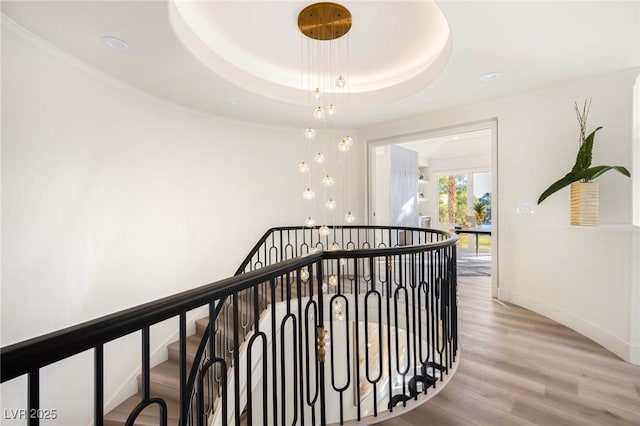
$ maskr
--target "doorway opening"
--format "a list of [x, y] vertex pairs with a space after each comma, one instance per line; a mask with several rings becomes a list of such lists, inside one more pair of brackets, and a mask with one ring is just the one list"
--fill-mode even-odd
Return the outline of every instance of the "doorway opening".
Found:
[[457, 254], [458, 276], [491, 276], [494, 297], [498, 297], [498, 241], [497, 176], [497, 124], [494, 120], [469, 125], [397, 136], [368, 142], [368, 194], [369, 224], [377, 225], [414, 226], [445, 230], [457, 233], [459, 237]]

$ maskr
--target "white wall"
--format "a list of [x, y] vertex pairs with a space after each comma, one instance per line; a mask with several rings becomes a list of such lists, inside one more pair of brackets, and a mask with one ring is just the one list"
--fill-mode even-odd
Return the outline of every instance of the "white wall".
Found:
[[[640, 76], [638, 76], [635, 83], [634, 90], [633, 115], [632, 156], [632, 164], [634, 170], [640, 170]], [[640, 173], [636, 173], [631, 176], [633, 180], [633, 186], [634, 190], [632, 196], [633, 206], [632, 221], [634, 225], [640, 226]]]
[[[305, 153], [300, 129], [271, 127], [227, 120], [195, 112], [141, 93], [75, 60], [7, 21], [2, 24], [2, 337], [3, 346], [232, 275], [251, 247], [270, 226], [303, 224], [305, 216], [301, 194], [306, 186], [295, 167]], [[59, 419], [51, 424], [88, 424], [91, 418], [92, 354], [86, 353], [69, 362], [43, 370], [41, 407], [58, 409]], [[132, 389], [135, 370], [139, 364], [139, 338], [134, 336], [108, 346], [106, 354], [107, 378], [105, 397], [108, 401], [129, 375], [126, 387]], [[26, 399], [25, 380], [21, 379], [2, 385], [2, 408], [22, 408]], [[164, 329], [154, 332], [152, 346], [159, 350], [170, 337]], [[362, 194], [362, 182], [353, 182], [353, 193]], [[355, 217], [364, 217], [359, 203]], [[357, 163], [355, 173], [362, 173], [362, 163]]]
[[638, 275], [638, 255], [640, 251], [640, 227], [618, 225], [600, 226], [595, 228], [564, 225], [532, 225], [512, 226], [505, 230], [509, 244], [515, 251], [510, 258], [513, 263], [511, 280], [508, 286], [500, 289], [500, 297], [544, 314], [566, 325], [591, 338], [627, 361], [640, 365], [640, 343], [638, 331], [640, 299]]
[[430, 173], [433, 178], [437, 173], [446, 172], [462, 172], [470, 170], [477, 171], [489, 171], [491, 168], [491, 154], [487, 153], [486, 155], [468, 156], [455, 157], [451, 158], [433, 159], [431, 161]]
[[[569, 323], [556, 312], [565, 311], [575, 315], [574, 328], [579, 321], [581, 332], [603, 344], [615, 340], [623, 343], [616, 348], [607, 346], [625, 359], [640, 363], [638, 337], [630, 326], [640, 302], [637, 258], [633, 258], [633, 250], [627, 251], [626, 239], [616, 237], [598, 228], [585, 228], [580, 231], [593, 237], [587, 239], [612, 248], [611, 252], [604, 252], [602, 257], [592, 253], [586, 258], [577, 247], [570, 231], [557, 234], [547, 232], [545, 240], [514, 237], [533, 226], [551, 230], [569, 223], [569, 193], [567, 188], [536, 207], [534, 215], [516, 215], [516, 203], [525, 202], [535, 203], [540, 193], [554, 181], [568, 172], [573, 164], [577, 150], [578, 127], [573, 108], [574, 100], [580, 102], [589, 97], [593, 98], [588, 128], [605, 127], [597, 135], [594, 151], [594, 164], [623, 165], [631, 169], [633, 113], [633, 86], [639, 70], [633, 71], [577, 82], [564, 86], [406, 119], [366, 129], [361, 132], [362, 139], [373, 140], [429, 130], [446, 128], [498, 117], [497, 169], [498, 173], [498, 224], [500, 297], [523, 305], [562, 322]], [[632, 219], [632, 180], [613, 172], [600, 177], [600, 216], [602, 224], [630, 224]], [[562, 286], [564, 278], [582, 276], [576, 268], [584, 267], [586, 261], [594, 271], [585, 277], [584, 292], [573, 291], [561, 294], [542, 284], [540, 280]], [[544, 247], [551, 244], [567, 255], [562, 278], [551, 265], [555, 261]], [[621, 268], [634, 273], [615, 274], [608, 258], [615, 251], [623, 256]], [[524, 280], [521, 272], [525, 264], [539, 271], [536, 281]], [[602, 313], [613, 316], [624, 315], [620, 321], [627, 325], [602, 323]], [[608, 274], [618, 280], [614, 285], [599, 285], [596, 278]], [[627, 298], [603, 297], [611, 291], [627, 294]], [[632, 236], [639, 228], [630, 226], [622, 230]], [[618, 306], [615, 300], [621, 300], [625, 307]], [[603, 329], [608, 339], [601, 338]], [[632, 174], [640, 173], [636, 166]]]

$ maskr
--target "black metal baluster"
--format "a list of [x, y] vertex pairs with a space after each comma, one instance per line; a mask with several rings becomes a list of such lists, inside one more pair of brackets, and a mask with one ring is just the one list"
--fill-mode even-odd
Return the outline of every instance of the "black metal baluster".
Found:
[[28, 418], [28, 422], [29, 426], [39, 426], [39, 416], [36, 415], [39, 409], [39, 369], [33, 369], [28, 374]]
[[454, 356], [452, 345], [452, 300], [455, 296], [452, 297], [452, 290], [454, 286], [454, 282], [453, 277], [451, 273], [453, 267], [452, 265], [455, 260], [451, 256], [452, 250], [450, 246], [445, 248], [448, 254], [447, 271], [446, 269], [447, 281], [447, 331], [448, 351], [449, 369], [453, 364], [453, 354]]
[[[383, 344], [382, 339], [382, 315], [381, 296], [379, 292], [375, 290], [373, 283], [364, 298], [364, 330], [365, 336], [364, 340], [365, 344], [365, 368], [367, 381], [373, 385], [373, 401], [374, 417], [378, 415], [377, 402], [377, 385], [382, 376], [383, 364], [383, 354], [380, 352]], [[371, 374], [370, 364], [369, 333], [369, 298], [372, 296], [376, 296], [378, 333], [378, 343], [377, 347], [379, 367], [378, 368], [378, 375], [372, 377]]]
[[[290, 293], [288, 285], [287, 287], [286, 296], [287, 296], [285, 304], [287, 312], [280, 324], [280, 355], [281, 377], [281, 386], [282, 426], [286, 426], [286, 404], [287, 400], [286, 395], [286, 374], [285, 367], [286, 363], [285, 356], [285, 340], [286, 329], [285, 331], [286, 322], [289, 318], [290, 312]], [[274, 345], [275, 343], [275, 336], [274, 338]], [[287, 283], [288, 281], [288, 275], [287, 277]]]
[[[408, 333], [409, 319], [409, 312], [406, 306], [408, 302], [407, 291], [405, 287], [399, 286], [394, 292], [394, 323], [396, 331], [395, 334], [395, 350], [396, 370], [399, 376], [402, 376], [402, 396], [406, 395], [406, 374], [408, 373], [410, 366], [410, 360], [407, 360], [407, 364], [405, 367], [401, 367], [400, 362], [400, 330], [401, 330], [399, 318], [399, 307], [398, 303], [400, 300], [400, 293], [404, 295], [403, 299], [405, 302], [405, 317], [406, 315], [405, 330], [406, 340], [405, 353], [410, 353], [409, 337]], [[406, 406], [406, 399], [402, 399], [403, 406]]]
[[[302, 332], [302, 328], [306, 321], [302, 322], [302, 297], [301, 293], [302, 287], [302, 282], [300, 274], [301, 270], [297, 270], [296, 275], [296, 289], [298, 310], [297, 314], [298, 322], [298, 340], [299, 344], [298, 351], [298, 362], [300, 373], [304, 370], [303, 363], [303, 351], [302, 347], [303, 343]], [[305, 422], [304, 407], [304, 374], [299, 374], [299, 396], [300, 394], [299, 403], [301, 426], [304, 426]]]
[[[209, 313], [209, 323], [207, 329], [208, 333], [209, 353], [209, 358], [213, 360], [216, 356], [215, 349], [216, 348], [215, 341], [215, 336], [216, 328], [215, 324], [217, 321], [216, 315], [215, 302], [210, 302], [208, 307]], [[214, 382], [215, 374], [214, 367], [211, 367], [210, 372], [208, 375], [210, 382], [212, 386], [209, 392], [209, 407], [213, 407], [213, 389], [215, 386], [215, 380]], [[204, 393], [203, 392], [198, 392], [199, 404], [199, 411], [205, 409], [204, 404]], [[202, 416], [200, 412], [196, 413], [198, 426], [203, 426], [202, 421]], [[227, 421], [226, 415], [223, 415], [223, 421]], [[218, 389], [218, 397], [220, 397], [219, 387]], [[222, 407], [222, 400], [221, 405]]]
[[149, 327], [147, 326], [142, 328], [142, 395], [143, 401], [148, 401], [150, 398], [150, 336]]
[[318, 228], [317, 226], [315, 227], [310, 229], [310, 241], [309, 245], [312, 249], [316, 247], [314, 243], [314, 236], [315, 232]]
[[180, 393], [180, 422], [182, 426], [186, 426], [186, 422], [188, 409], [188, 405], [190, 404], [188, 392], [186, 385], [187, 378], [186, 365], [187, 360], [186, 341], [186, 312], [184, 312], [179, 315], [179, 332], [180, 360], [179, 367], [180, 383], [179, 387]]
[[[305, 363], [307, 375], [307, 384], [306, 403], [311, 409], [311, 421], [313, 426], [316, 424], [316, 402], [319, 395], [318, 358], [318, 344], [317, 346], [318, 336], [317, 329], [319, 325], [318, 320], [318, 304], [313, 300], [314, 296], [314, 264], [308, 265], [309, 275], [309, 289], [310, 299], [307, 303], [305, 309]], [[315, 391], [313, 397], [311, 395], [311, 382], [310, 367], [312, 364], [314, 368], [314, 383]], [[309, 324], [310, 308], [314, 308], [311, 312], [312, 318], [313, 340], [309, 336]], [[310, 362], [309, 344], [311, 340], [313, 346], [314, 362]]]
[[[254, 334], [247, 344], [247, 374], [246, 378], [247, 382], [246, 387], [247, 391], [246, 412], [248, 425], [253, 425], [253, 400], [252, 395], [253, 391], [252, 380], [252, 355], [253, 343], [256, 337], [256, 333], [258, 332], [258, 316], [256, 311], [258, 310], [258, 300], [256, 296], [253, 304], [254, 312]], [[254, 285], [254, 294], [258, 292], [258, 287]], [[265, 401], [263, 401], [263, 408], [266, 407]], [[236, 389], [236, 395], [239, 393]], [[267, 381], [263, 379], [263, 383]]]
[[234, 327], [233, 328], [233, 359], [234, 381], [234, 410], [235, 426], [241, 426], [241, 421], [240, 388], [240, 373], [239, 350], [240, 343], [239, 338], [239, 329], [238, 325], [239, 317], [239, 296], [237, 291], [232, 294], [232, 315]]
[[[425, 252], [421, 252], [419, 255], [419, 273], [418, 296], [417, 305], [418, 303], [418, 339], [419, 343], [418, 360], [422, 365], [427, 361], [424, 356], [424, 351], [423, 318], [424, 320], [424, 325], [428, 324], [426, 298], [427, 293], [425, 277]], [[428, 345], [427, 347], [427, 353], [428, 351]], [[425, 393], [426, 391], [426, 385], [425, 387]]]
[[[216, 365], [220, 365], [221, 376], [220, 380], [222, 383], [222, 393], [218, 395], [221, 399], [219, 407], [222, 407], [222, 422], [223, 426], [228, 425], [228, 412], [227, 407], [228, 403], [227, 398], [227, 363], [223, 359], [215, 357], [210, 357], [202, 366], [197, 378], [196, 419], [197, 426], [203, 426], [207, 423], [205, 419], [207, 412], [204, 405], [204, 385], [205, 375], [208, 376], [214, 372]], [[210, 392], [209, 399], [214, 398]]]
[[104, 349], [102, 344], [95, 346], [94, 353], [94, 426], [102, 426], [104, 422]]
[[[253, 305], [253, 325], [254, 333], [248, 342], [247, 347], [247, 419], [248, 425], [254, 425], [253, 404], [253, 400], [252, 395], [253, 391], [252, 380], [252, 361], [253, 345], [257, 339], [261, 339], [261, 345], [262, 355], [259, 360], [262, 364], [262, 404], [263, 410], [267, 410], [267, 366], [267, 339], [265, 334], [259, 330], [259, 324], [260, 304], [261, 302], [258, 298], [258, 287], [254, 286], [253, 291], [255, 298], [255, 302]], [[264, 411], [263, 420], [263, 426], [268, 426], [268, 417]]]
[[272, 385], [273, 391], [272, 395], [273, 403], [272, 405], [273, 409], [273, 421], [272, 425], [277, 425], [278, 414], [277, 416], [278, 407], [277, 394], [278, 396], [277, 385], [277, 353], [275, 341], [276, 337], [276, 289], [275, 291], [276, 283], [275, 278], [270, 279], [271, 297], [271, 330], [272, 364]]
[[[437, 268], [435, 251], [431, 251], [431, 272], [430, 295], [429, 299], [430, 301], [430, 306], [429, 313], [430, 311], [431, 339], [431, 359], [435, 366], [436, 360], [435, 356], [437, 349], [438, 342], [437, 339], [436, 330], [438, 326], [437, 319], [436, 304]], [[436, 387], [437, 380], [434, 381], [433, 387]], [[433, 370], [434, 379], [438, 379], [435, 376], [435, 370]]]
[[286, 403], [287, 399], [286, 372], [284, 367], [286, 364], [285, 352], [287, 343], [285, 338], [286, 324], [290, 319], [293, 327], [292, 339], [293, 337], [293, 343], [291, 347], [293, 354], [292, 358], [293, 360], [293, 387], [293, 414], [292, 425], [296, 424], [298, 416], [297, 406], [298, 402], [298, 375], [296, 351], [297, 345], [297, 336], [296, 332], [297, 324], [296, 317], [289, 312], [283, 319], [280, 332], [281, 336], [280, 342], [281, 350], [280, 358], [281, 362], [281, 391], [282, 413], [282, 425], [286, 426]]
[[[361, 421], [361, 395], [359, 383], [360, 381], [360, 367], [359, 356], [360, 350], [359, 327], [359, 311], [358, 307], [359, 303], [359, 286], [357, 270], [357, 263], [356, 263], [355, 278], [354, 309], [355, 321], [355, 334], [354, 338], [355, 342], [355, 368], [356, 372], [354, 385], [356, 390], [357, 414], [357, 420]], [[365, 321], [365, 329], [369, 326]], [[348, 323], [348, 314], [347, 316], [347, 325]], [[365, 347], [367, 342], [365, 340]], [[347, 329], [347, 335], [349, 334]], [[357, 260], [353, 263], [357, 262]]]
[[389, 263], [390, 257], [385, 256], [385, 276], [386, 284], [385, 282], [386, 292], [386, 322], [388, 330], [387, 336], [388, 366], [388, 375], [389, 401], [388, 406], [391, 413], [393, 410], [393, 405], [392, 401], [393, 397], [393, 390], [392, 385], [393, 383], [391, 355], [391, 331], [390, 298], [392, 297], [390, 279]]
[[454, 284], [452, 290], [452, 309], [453, 335], [454, 357], [454, 362], [457, 356], [458, 346], [458, 309], [457, 302], [458, 304], [457, 296], [458, 292], [457, 271], [457, 248], [454, 243], [452, 246], [452, 257], [454, 261], [451, 274], [454, 281]]
[[[350, 343], [348, 325], [350, 321], [348, 300], [344, 295], [336, 294], [329, 300], [330, 306], [329, 322], [330, 332], [330, 348], [331, 360], [330, 364], [332, 388], [340, 394], [340, 402], [339, 406], [340, 410], [340, 424], [344, 424], [344, 401], [343, 394], [346, 389], [348, 389], [351, 383], [351, 358]], [[345, 338], [346, 358], [345, 362], [346, 368], [345, 382], [343, 386], [338, 386], [336, 383], [336, 372], [334, 348], [335, 348], [334, 340], [334, 322], [335, 322], [333, 310], [334, 306], [334, 303], [339, 299], [343, 300], [345, 331]]]
[[[323, 276], [323, 262], [319, 260], [318, 264], [317, 277], [318, 311], [318, 325], [324, 329], [324, 295], [322, 290]], [[326, 426], [326, 403], [325, 380], [325, 364], [322, 360], [319, 364], [320, 402], [320, 426]]]
[[[442, 292], [442, 260], [441, 253], [439, 250], [436, 252], [437, 264], [436, 262], [437, 268], [436, 290], [435, 294], [436, 300], [436, 318], [438, 322], [435, 328], [435, 340], [437, 343], [437, 347], [436, 349], [439, 356], [438, 360], [438, 364], [443, 365], [441, 339], [440, 332], [442, 320], [442, 315], [441, 304], [442, 300], [441, 296]], [[442, 374], [440, 374], [440, 381], [444, 380], [443, 379]]]
[[[417, 283], [416, 276], [416, 267], [415, 260], [416, 254], [410, 254], [410, 277], [411, 297], [412, 319], [411, 335], [413, 336], [413, 375], [415, 378], [418, 374], [417, 345], [418, 344], [416, 328], [416, 309], [417, 305], [416, 298], [416, 287]], [[415, 399], [417, 400], [418, 391], [416, 387], [416, 394]], [[417, 381], [416, 384], [417, 387]]]

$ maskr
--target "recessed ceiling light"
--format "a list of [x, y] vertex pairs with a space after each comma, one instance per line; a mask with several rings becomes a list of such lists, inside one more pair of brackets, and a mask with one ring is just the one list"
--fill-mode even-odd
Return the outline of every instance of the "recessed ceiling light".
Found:
[[101, 38], [101, 40], [104, 44], [113, 49], [120, 51], [130, 51], [130, 46], [126, 41], [110, 36], [105, 36]]
[[495, 80], [501, 77], [501, 73], [497, 72], [491, 72], [486, 74], [485, 74], [480, 77], [480, 80], [486, 82]]
[[243, 104], [244, 103], [240, 100], [236, 99], [232, 99], [228, 101], [230, 102], [229, 103], [234, 106], [239, 106]]

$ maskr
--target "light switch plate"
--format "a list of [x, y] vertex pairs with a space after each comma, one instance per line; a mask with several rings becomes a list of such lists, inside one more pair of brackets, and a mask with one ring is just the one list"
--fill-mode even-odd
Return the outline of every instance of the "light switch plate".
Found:
[[534, 212], [534, 207], [533, 203], [517, 203], [516, 208], [516, 213], [519, 214], [533, 214]]

